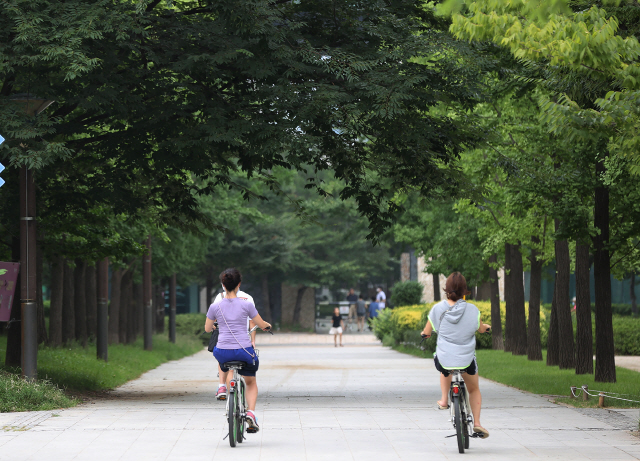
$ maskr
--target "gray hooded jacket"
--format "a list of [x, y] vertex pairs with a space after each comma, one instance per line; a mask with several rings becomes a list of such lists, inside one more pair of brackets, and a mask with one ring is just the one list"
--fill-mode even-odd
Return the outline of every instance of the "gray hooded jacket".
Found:
[[458, 300], [453, 306], [449, 306], [448, 302], [444, 300], [433, 307], [428, 315], [434, 331], [438, 333], [436, 352], [439, 361], [444, 369], [463, 369], [468, 367], [472, 362], [475, 355], [475, 332], [480, 328], [480, 313], [477, 307], [462, 300]]

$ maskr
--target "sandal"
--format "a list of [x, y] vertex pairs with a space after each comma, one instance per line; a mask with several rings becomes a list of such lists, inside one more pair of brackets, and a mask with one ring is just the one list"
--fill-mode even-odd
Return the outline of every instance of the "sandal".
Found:
[[449, 405], [445, 406], [440, 405], [440, 404], [441, 403], [437, 402], [438, 409], [441, 410], [446, 410], [450, 408]]
[[489, 437], [489, 433], [487, 430], [480, 426], [474, 426], [473, 430], [475, 434], [476, 433], [481, 434], [480, 437], [480, 438], [485, 439]]

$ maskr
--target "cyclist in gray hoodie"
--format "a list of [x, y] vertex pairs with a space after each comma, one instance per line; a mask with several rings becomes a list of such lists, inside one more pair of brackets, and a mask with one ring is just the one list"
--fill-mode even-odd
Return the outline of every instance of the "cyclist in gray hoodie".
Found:
[[474, 432], [481, 432], [484, 439], [489, 436], [488, 431], [481, 426], [480, 415], [482, 398], [479, 389], [478, 369], [475, 354], [475, 332], [484, 333], [490, 329], [490, 325], [481, 323], [480, 312], [476, 306], [465, 301], [464, 297], [468, 294], [466, 280], [459, 272], [454, 272], [447, 278], [444, 290], [447, 299], [435, 305], [430, 311], [427, 323], [422, 334], [429, 337], [434, 331], [438, 334], [436, 352], [434, 356], [434, 363], [437, 370], [441, 372], [440, 381], [442, 395], [437, 404], [439, 409], [449, 409], [448, 395], [451, 383], [451, 377], [450, 370], [457, 369], [463, 370], [466, 374], [464, 378], [474, 419]]

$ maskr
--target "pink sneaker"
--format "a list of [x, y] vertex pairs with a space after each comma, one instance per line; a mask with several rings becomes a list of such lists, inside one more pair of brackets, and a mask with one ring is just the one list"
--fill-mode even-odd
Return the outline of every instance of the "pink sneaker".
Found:
[[217, 392], [216, 395], [216, 399], [221, 401], [225, 401], [227, 398], [227, 390], [226, 386], [222, 385], [224, 386], [219, 387]]
[[247, 410], [246, 415], [246, 420], [248, 424], [247, 431], [247, 433], [257, 433], [259, 430], [259, 426], [257, 422], [257, 418], [252, 410]]

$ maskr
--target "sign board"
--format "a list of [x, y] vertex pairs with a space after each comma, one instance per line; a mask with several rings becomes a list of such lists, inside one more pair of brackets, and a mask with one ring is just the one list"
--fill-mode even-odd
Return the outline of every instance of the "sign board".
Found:
[[339, 304], [339, 311], [341, 315], [347, 315], [349, 314], [350, 304], [348, 301], [341, 301]]
[[16, 285], [20, 267], [20, 263], [0, 262], [0, 322], [6, 322], [10, 320], [11, 308], [16, 289]]

